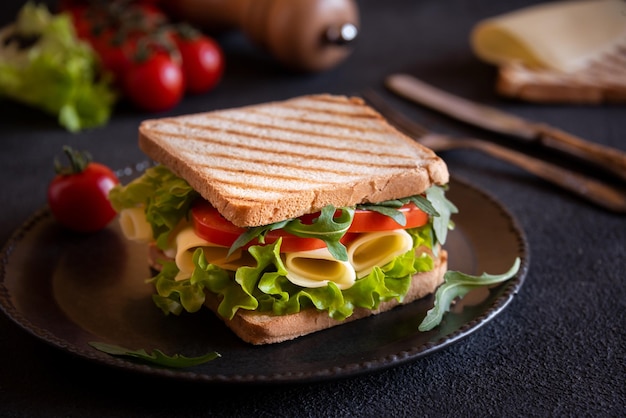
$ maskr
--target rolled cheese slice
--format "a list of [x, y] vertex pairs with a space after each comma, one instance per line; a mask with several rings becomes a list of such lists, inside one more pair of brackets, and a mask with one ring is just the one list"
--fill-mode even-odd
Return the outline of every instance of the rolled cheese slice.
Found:
[[136, 207], [124, 209], [120, 212], [119, 222], [123, 235], [129, 240], [141, 242], [148, 242], [152, 240], [153, 233], [150, 225], [146, 219], [144, 207]]
[[626, 37], [626, 2], [619, 0], [571, 0], [551, 2], [525, 8], [484, 20], [475, 26], [471, 34], [471, 44], [474, 51], [479, 58], [496, 65], [500, 65], [517, 62], [532, 68], [546, 68], [567, 72], [574, 72], [586, 66], [591, 62], [619, 47]]
[[394, 258], [411, 250], [413, 243], [412, 237], [406, 231], [401, 229], [396, 230], [364, 233], [348, 245], [347, 249], [349, 261], [356, 271], [357, 277], [360, 278], [365, 276], [370, 273], [375, 266], [383, 266], [388, 263]]
[[193, 260], [193, 254], [197, 248], [202, 248], [207, 262], [228, 270], [235, 270], [244, 265], [255, 265], [253, 257], [246, 252], [239, 250], [228, 256], [229, 247], [217, 245], [209, 242], [198, 236], [195, 232], [193, 226], [186, 226], [175, 237], [176, 249], [175, 262], [179, 270], [176, 280], [182, 280], [190, 277], [195, 267]]
[[286, 278], [291, 282], [302, 287], [311, 288], [324, 287], [330, 282], [335, 283], [341, 290], [349, 288], [353, 285], [356, 279], [356, 274], [354, 269], [349, 262], [339, 261], [332, 256], [326, 247], [314, 250], [289, 253], [285, 254], [285, 267], [288, 273]]

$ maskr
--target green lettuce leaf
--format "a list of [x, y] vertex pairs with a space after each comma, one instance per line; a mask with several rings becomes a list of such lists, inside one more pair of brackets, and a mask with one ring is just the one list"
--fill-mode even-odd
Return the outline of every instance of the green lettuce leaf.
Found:
[[[250, 246], [249, 251], [256, 261], [256, 266], [239, 268], [236, 273], [229, 272], [207, 262], [201, 249], [194, 251], [193, 260], [196, 267], [190, 279], [176, 281], [177, 268], [171, 262], [153, 279], [157, 292], [153, 297], [154, 301], [165, 313], [179, 314], [183, 311], [194, 312], [200, 309], [204, 301], [204, 289], [217, 294], [219, 299], [218, 314], [231, 320], [239, 309], [252, 310], [280, 315], [295, 313], [307, 308], [313, 307], [328, 312], [329, 316], [340, 321], [350, 316], [357, 307], [375, 309], [382, 302], [394, 299], [401, 301], [409, 288], [413, 273], [432, 270], [433, 266], [433, 259], [426, 254], [418, 257], [413, 249], [395, 258], [385, 266], [374, 268], [370, 274], [357, 280], [351, 288], [342, 291], [333, 283], [317, 288], [304, 288], [293, 284], [286, 277], [287, 272], [280, 257], [280, 249], [281, 239], [270, 245]], [[409, 230], [414, 239], [414, 248], [419, 245], [430, 245], [432, 233], [431, 226], [426, 226]]]
[[511, 268], [506, 272], [499, 275], [495, 275], [484, 273], [480, 276], [474, 276], [456, 271], [447, 271], [444, 277], [444, 283], [436, 290], [434, 306], [428, 311], [426, 316], [418, 328], [421, 331], [428, 331], [439, 325], [444, 315], [449, 309], [452, 303], [455, 298], [462, 298], [470, 291], [477, 288], [503, 282], [513, 277], [518, 272], [520, 265], [520, 259], [516, 258]]
[[[60, 124], [72, 132], [105, 124], [110, 117], [116, 97], [111, 80], [100, 75], [98, 57], [91, 47], [77, 38], [70, 17], [64, 14], [52, 15], [45, 6], [26, 3], [20, 11], [12, 27], [5, 32], [8, 36], [0, 44], [0, 95], [41, 109], [46, 112], [57, 116]], [[29, 40], [26, 46], [24, 40]]]
[[179, 222], [187, 217], [192, 203], [199, 195], [186, 181], [175, 175], [166, 167], [159, 165], [146, 170], [143, 175], [124, 186], [118, 185], [109, 192], [109, 199], [114, 209], [118, 212], [125, 208], [144, 206], [147, 220], [150, 224], [158, 247], [162, 249], [166, 248], [170, 232]]

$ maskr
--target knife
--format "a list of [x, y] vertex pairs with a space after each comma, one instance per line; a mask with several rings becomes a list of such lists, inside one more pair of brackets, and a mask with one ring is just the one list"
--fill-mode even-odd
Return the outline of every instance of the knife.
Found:
[[491, 131], [516, 137], [531, 142], [538, 142], [548, 148], [554, 149], [592, 163], [626, 181], [626, 153], [617, 149], [590, 142], [559, 129], [546, 124], [533, 122], [475, 102], [456, 96], [427, 84], [408, 74], [394, 74], [387, 77], [385, 81], [386, 87], [396, 94], [410, 100], [462, 121]]

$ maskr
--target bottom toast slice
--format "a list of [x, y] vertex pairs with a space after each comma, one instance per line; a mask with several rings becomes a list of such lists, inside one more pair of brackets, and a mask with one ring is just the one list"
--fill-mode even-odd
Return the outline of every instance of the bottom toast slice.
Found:
[[[431, 271], [415, 274], [410, 287], [402, 302], [399, 302], [395, 299], [381, 303], [377, 309], [373, 310], [362, 308], [356, 308], [351, 316], [341, 321], [330, 318], [327, 311], [323, 311], [310, 308], [297, 313], [280, 316], [250, 311], [239, 310], [231, 320], [222, 318], [227, 326], [241, 339], [251, 344], [258, 345], [276, 343], [294, 339], [302, 336], [373, 315], [388, 311], [397, 306], [410, 303], [434, 292], [443, 281], [443, 277], [447, 269], [448, 253], [444, 250], [439, 250], [439, 257], [435, 259], [434, 267]], [[219, 316], [217, 312], [219, 301], [216, 295], [207, 292], [205, 305]]]

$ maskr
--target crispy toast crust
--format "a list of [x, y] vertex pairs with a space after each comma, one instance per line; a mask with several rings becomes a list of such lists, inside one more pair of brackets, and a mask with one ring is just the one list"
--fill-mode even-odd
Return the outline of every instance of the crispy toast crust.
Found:
[[[349, 322], [388, 311], [402, 304], [408, 304], [434, 292], [443, 281], [443, 277], [447, 269], [447, 253], [444, 249], [440, 251], [433, 270], [414, 275], [409, 291], [400, 303], [395, 299], [381, 303], [377, 309], [373, 310], [362, 308], [355, 309], [353, 315], [342, 321], [335, 320], [329, 317], [328, 312], [314, 309], [308, 309], [298, 313], [280, 316], [239, 310], [232, 320], [221, 318], [224, 322], [240, 339], [255, 345], [259, 345], [283, 342]], [[216, 296], [207, 292], [205, 306], [216, 313], [219, 302]]]
[[183, 178], [233, 224], [246, 227], [265, 225], [318, 211], [330, 204], [337, 207], [395, 199], [422, 193], [433, 184], [445, 185], [449, 179], [447, 167], [437, 155], [389, 125], [380, 114], [365, 104], [361, 99], [327, 95], [304, 96], [284, 101], [185, 116], [144, 121], [139, 128], [139, 146], [148, 156], [170, 168], [174, 173]]
[[[603, 62], [573, 73], [565, 73], [554, 70], [529, 68], [517, 63], [504, 65], [499, 68], [496, 90], [501, 95], [531, 102], [544, 103], [599, 104], [607, 102], [626, 102], [626, 67], [605, 68], [599, 64], [607, 64]], [[626, 46], [623, 47], [621, 60], [626, 60]]]

